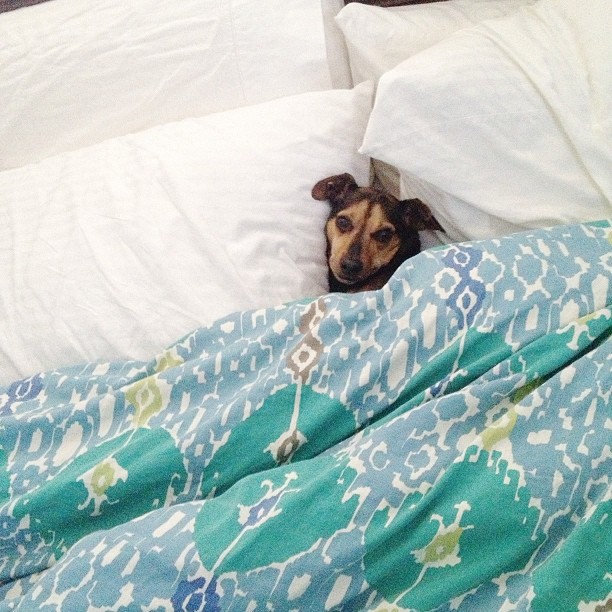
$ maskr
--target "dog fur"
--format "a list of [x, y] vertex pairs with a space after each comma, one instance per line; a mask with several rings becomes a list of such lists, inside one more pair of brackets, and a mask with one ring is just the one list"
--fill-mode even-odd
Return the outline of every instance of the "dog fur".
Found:
[[399, 200], [384, 190], [373, 187], [359, 187], [352, 175], [345, 173], [326, 178], [318, 182], [312, 189], [312, 197], [317, 200], [328, 200], [331, 206], [330, 213], [325, 228], [329, 274], [329, 289], [333, 292], [356, 292], [381, 288], [389, 279], [403, 261], [417, 254], [420, 250], [419, 230], [442, 230], [425, 204], [417, 199]]

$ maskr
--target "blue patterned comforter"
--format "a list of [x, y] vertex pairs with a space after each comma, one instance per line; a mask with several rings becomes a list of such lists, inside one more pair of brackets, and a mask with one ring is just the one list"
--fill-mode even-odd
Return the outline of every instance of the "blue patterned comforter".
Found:
[[133, 361], [91, 364], [33, 376], [0, 390], [0, 610], [509, 610], [610, 609], [612, 586], [612, 228], [608, 222], [535, 231], [496, 240], [455, 245], [423, 253], [404, 265], [383, 290], [355, 295], [334, 294], [273, 309], [237, 313], [190, 334], [147, 363]]

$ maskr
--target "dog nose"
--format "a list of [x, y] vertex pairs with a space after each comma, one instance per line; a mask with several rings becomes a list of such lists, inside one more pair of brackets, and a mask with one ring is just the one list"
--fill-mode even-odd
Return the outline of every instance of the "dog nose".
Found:
[[350, 278], [360, 273], [363, 269], [363, 265], [361, 261], [357, 259], [351, 258], [344, 258], [341, 263], [341, 269], [344, 275]]

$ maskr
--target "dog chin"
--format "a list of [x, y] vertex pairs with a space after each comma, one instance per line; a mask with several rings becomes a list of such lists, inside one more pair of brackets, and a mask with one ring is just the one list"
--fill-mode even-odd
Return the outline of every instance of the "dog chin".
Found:
[[333, 272], [334, 276], [338, 282], [344, 285], [351, 286], [355, 285], [364, 281], [372, 277], [378, 270], [370, 271], [367, 275], [362, 274], [357, 277], [353, 277], [347, 278]]
[[355, 278], [347, 279], [342, 277], [335, 274], [334, 275], [335, 277], [338, 282], [344, 285], [350, 286], [354, 285], [358, 283], [363, 279], [359, 278]]

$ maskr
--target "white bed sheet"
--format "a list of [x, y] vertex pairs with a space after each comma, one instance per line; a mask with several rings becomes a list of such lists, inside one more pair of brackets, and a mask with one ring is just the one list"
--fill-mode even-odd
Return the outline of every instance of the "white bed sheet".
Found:
[[161, 126], [44, 160], [40, 163], [0, 173], [0, 385], [37, 371], [90, 360], [148, 356], [197, 326], [239, 309], [265, 307], [326, 292], [327, 274], [323, 228], [328, 212], [327, 204], [311, 199], [311, 187], [322, 177], [350, 171], [361, 184], [369, 178], [369, 159], [357, 153], [373, 102], [370, 84], [355, 89], [313, 92]]

